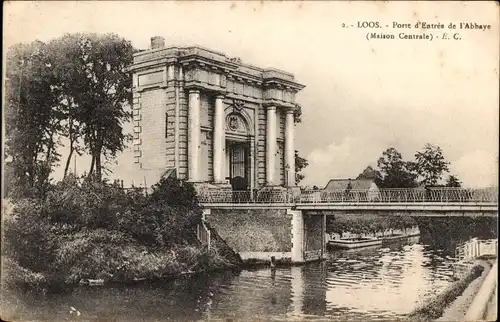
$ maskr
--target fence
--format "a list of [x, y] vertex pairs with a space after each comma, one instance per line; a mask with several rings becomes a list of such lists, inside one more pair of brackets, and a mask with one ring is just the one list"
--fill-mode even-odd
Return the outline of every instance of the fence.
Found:
[[468, 261], [484, 255], [489, 255], [498, 256], [498, 239], [482, 240], [474, 238], [456, 247], [455, 258], [459, 261]]
[[202, 219], [201, 224], [199, 224], [197, 225], [197, 229], [196, 234], [198, 239], [201, 243], [203, 245], [207, 245], [208, 249], [210, 249], [211, 239], [211, 233], [210, 231], [205, 224], [205, 223]]
[[126, 188], [122, 188], [125, 192], [126, 193], [140, 193], [147, 196], [151, 191], [151, 188], [143, 187], [128, 187]]
[[498, 187], [490, 187], [492, 188], [472, 189], [459, 188], [397, 189], [359, 190], [303, 190], [298, 193], [291, 189], [271, 190], [237, 191], [217, 189], [208, 189], [199, 191], [198, 196], [200, 202], [205, 204], [222, 203], [330, 203], [340, 202], [361, 203], [400, 203], [423, 202], [438, 202], [442, 203], [459, 202], [469, 202], [494, 203], [498, 202]]
[[239, 191], [216, 189], [208, 189], [197, 192], [200, 203], [212, 204], [210, 203], [242, 203], [246, 204], [251, 203], [287, 203], [298, 202], [299, 200], [298, 196], [294, 196], [291, 190], [265, 190], [243, 191]]

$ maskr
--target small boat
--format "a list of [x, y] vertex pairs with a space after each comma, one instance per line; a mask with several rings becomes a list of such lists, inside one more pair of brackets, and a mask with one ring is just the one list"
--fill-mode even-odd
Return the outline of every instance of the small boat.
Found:
[[408, 236], [401, 234], [394, 234], [392, 235], [380, 237], [385, 241], [399, 239], [403, 238], [408, 237]]
[[387, 236], [382, 236], [381, 238], [385, 244], [387, 242], [402, 240], [405, 239], [412, 237], [418, 236], [421, 234], [418, 232], [409, 232], [405, 234], [395, 234]]
[[83, 279], [81, 280], [80, 280], [79, 284], [82, 285], [96, 286], [100, 286], [104, 285], [105, 282], [104, 279]]
[[328, 245], [335, 248], [344, 249], [349, 249], [365, 247], [370, 246], [377, 246], [382, 244], [382, 240], [378, 238], [370, 237], [367, 237], [363, 238], [355, 238], [343, 239], [339, 239], [329, 240]]

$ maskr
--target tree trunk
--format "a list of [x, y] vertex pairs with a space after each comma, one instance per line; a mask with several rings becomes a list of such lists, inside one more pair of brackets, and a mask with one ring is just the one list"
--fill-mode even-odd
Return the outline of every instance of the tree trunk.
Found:
[[[70, 152], [65, 165], [64, 173], [63, 177], [64, 179], [67, 175], [67, 174], [70, 164], [73, 152], [74, 152], [74, 144], [73, 125], [73, 120], [71, 116], [70, 115], [69, 124], [69, 128]], [[74, 169], [75, 174], [76, 173], [76, 169]]]
[[[73, 142], [71, 142], [70, 145], [70, 152], [65, 165], [64, 173], [63, 177], [65, 178], [67, 175], [67, 174], [69, 167], [73, 152], [74, 152]], [[74, 171], [76, 170], [75, 168]]]
[[90, 167], [88, 177], [89, 179], [93, 177], [94, 166], [95, 162], [95, 156], [96, 155], [92, 154], [91, 166]]
[[101, 173], [102, 168], [101, 161], [101, 157], [100, 148], [98, 152], [96, 152], [95, 157], [96, 177], [97, 181], [101, 182], [102, 176], [102, 171]]

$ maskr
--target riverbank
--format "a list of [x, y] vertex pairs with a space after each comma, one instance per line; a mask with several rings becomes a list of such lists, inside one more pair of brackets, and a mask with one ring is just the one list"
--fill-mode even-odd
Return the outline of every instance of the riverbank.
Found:
[[[98, 320], [132, 322], [144, 320], [149, 321], [204, 321], [227, 320], [240, 321], [273, 320], [279, 321], [292, 320], [370, 321], [375, 320], [400, 321], [405, 313], [413, 308], [419, 299], [414, 292], [417, 284], [420, 296], [431, 297], [434, 290], [439, 290], [450, 283], [448, 277], [451, 273], [451, 262], [441, 250], [426, 246], [429, 241], [421, 243], [416, 242], [405, 247], [391, 246], [389, 251], [366, 250], [337, 252], [329, 253], [327, 261], [294, 267], [249, 269], [233, 272], [203, 274], [161, 282], [144, 282], [131, 285], [113, 285], [94, 287], [77, 287], [70, 291], [42, 296], [31, 293], [19, 292], [3, 299], [3, 304], [17, 315], [5, 320], [18, 321], [63, 321], [71, 320], [94, 321]], [[436, 274], [430, 269], [425, 269], [431, 259], [443, 274]], [[78, 317], [69, 312], [72, 306], [82, 314]]]
[[[171, 248], [169, 250], [152, 252], [131, 251], [129, 246], [122, 248], [116, 247], [113, 252], [120, 253], [128, 252], [130, 257], [116, 262], [111, 266], [106, 258], [82, 258], [80, 262], [75, 263], [76, 267], [75, 271], [57, 272], [35, 272], [25, 268], [8, 258], [3, 258], [2, 269], [2, 287], [9, 289], [23, 289], [27, 291], [58, 292], [71, 289], [80, 285], [93, 286], [125, 284], [129, 285], [145, 282], [163, 281], [200, 275], [228, 270], [241, 270], [240, 261], [232, 260], [220, 255], [221, 249], [213, 245], [211, 249], [201, 246], [190, 246]], [[76, 272], [89, 261], [93, 262], [96, 267], [110, 266], [108, 270], [101, 269], [93, 270], [95, 274]]]
[[418, 308], [411, 312], [408, 316], [408, 320], [413, 321], [428, 321], [432, 320], [443, 321], [457, 321], [463, 319], [467, 310], [472, 302], [486, 276], [491, 268], [492, 264], [491, 260], [480, 259], [473, 263], [468, 271], [442, 292], [426, 302]]
[[215, 230], [211, 229], [211, 242], [209, 247], [198, 240], [196, 229], [202, 218], [195, 191], [191, 184], [172, 179], [165, 178], [153, 186], [149, 195], [140, 190], [125, 191], [118, 186], [100, 182], [79, 181], [75, 178], [67, 178], [50, 188], [45, 198], [25, 198], [14, 200], [12, 209], [3, 219], [4, 229], [2, 255], [2, 287], [6, 287], [56, 292], [81, 284], [99, 285], [107, 283], [132, 283], [145, 280], [167, 279], [219, 270], [238, 268], [242, 260], [220, 237]]
[[327, 227], [326, 232], [330, 235], [330, 239], [349, 238], [367, 238], [371, 237], [378, 238], [382, 238], [397, 235], [410, 235], [419, 234], [418, 225], [415, 219], [409, 216], [402, 215], [393, 217], [373, 214], [336, 214], [333, 216], [328, 216], [327, 221]]
[[327, 225], [330, 231], [327, 237], [327, 246], [332, 249], [355, 249], [379, 245], [380, 246], [403, 240], [404, 239], [420, 235], [420, 231], [414, 219], [405, 217], [392, 219], [385, 216], [381, 216], [370, 214], [366, 216], [354, 214], [350, 215], [344, 214], [335, 215], [335, 219]]
[[497, 308], [498, 304], [498, 296], [497, 292], [498, 290], [498, 286], [497, 286], [489, 302], [487, 307], [485, 316], [485, 320], [490, 321], [496, 321], [498, 317], [498, 312]]
[[491, 268], [491, 264], [486, 261], [478, 261], [478, 265], [481, 265], [484, 269], [481, 276], [472, 281], [462, 293], [445, 309], [441, 317], [435, 321], [459, 321], [463, 319], [467, 311], [474, 299], [477, 293], [484, 281]]

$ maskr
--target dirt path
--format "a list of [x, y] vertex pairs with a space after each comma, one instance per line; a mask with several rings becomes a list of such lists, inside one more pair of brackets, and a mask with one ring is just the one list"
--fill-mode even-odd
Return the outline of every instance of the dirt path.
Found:
[[498, 284], [497, 287], [489, 303], [487, 308], [486, 313], [485, 319], [488, 321], [496, 321], [497, 319], [497, 308], [498, 300], [497, 296]]

